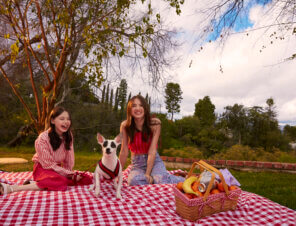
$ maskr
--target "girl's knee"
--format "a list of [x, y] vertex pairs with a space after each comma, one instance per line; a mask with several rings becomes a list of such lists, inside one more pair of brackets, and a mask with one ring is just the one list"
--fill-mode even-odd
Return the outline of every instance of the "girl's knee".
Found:
[[172, 175], [168, 173], [164, 174], [159, 174], [153, 175], [153, 180], [154, 182], [152, 183], [157, 184], [174, 184], [182, 181], [182, 183], [185, 179], [183, 177], [179, 177]]
[[145, 176], [141, 174], [133, 174], [135, 175], [130, 175], [128, 178], [128, 184], [131, 186], [139, 185], [143, 185], [148, 184]]
[[153, 183], [155, 184], [159, 184], [163, 183], [164, 179], [165, 181], [165, 176], [164, 175], [156, 174], [157, 175], [153, 175]]

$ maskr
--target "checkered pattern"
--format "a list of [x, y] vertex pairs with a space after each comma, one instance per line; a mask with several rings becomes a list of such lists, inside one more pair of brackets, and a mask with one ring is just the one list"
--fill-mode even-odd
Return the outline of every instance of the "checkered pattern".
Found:
[[[296, 219], [296, 211], [280, 205], [258, 195], [243, 191], [238, 201], [237, 210], [218, 213], [199, 220], [195, 222], [191, 222], [183, 219], [175, 213], [175, 201], [172, 189], [172, 185], [127, 186], [127, 175], [131, 167], [123, 172], [124, 176], [124, 181], [122, 189], [122, 200], [117, 200], [113, 184], [108, 180], [103, 180], [101, 184], [101, 196], [96, 198], [93, 192], [88, 190], [90, 186], [84, 186], [70, 187], [66, 192], [56, 191], [29, 191], [18, 192], [3, 196], [0, 196], [0, 225], [142, 225], [240, 225], [295, 225]], [[15, 184], [21, 184], [27, 179], [32, 178], [32, 172], [9, 173], [0, 171], [0, 182]]]

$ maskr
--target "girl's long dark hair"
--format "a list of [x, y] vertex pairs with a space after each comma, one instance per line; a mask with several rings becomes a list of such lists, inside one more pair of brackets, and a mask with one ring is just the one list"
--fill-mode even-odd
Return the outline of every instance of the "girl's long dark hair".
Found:
[[150, 113], [149, 106], [144, 98], [140, 95], [136, 95], [130, 99], [127, 105], [127, 116], [126, 131], [129, 138], [129, 140], [132, 144], [134, 137], [135, 133], [138, 131], [135, 124], [134, 119], [131, 114], [132, 106], [133, 103], [135, 99], [139, 99], [144, 109], [144, 122], [142, 130], [142, 140], [145, 142], [147, 142], [152, 133], [150, 126], [151, 124], [151, 118]]
[[[55, 129], [55, 125], [51, 123], [51, 120], [54, 119], [66, 111], [69, 115], [71, 121], [71, 118], [70, 113], [63, 108], [64, 107], [57, 106], [51, 111], [49, 119], [50, 129], [48, 134], [50, 139], [50, 143], [54, 151], [56, 151], [60, 146], [62, 142], [62, 140], [56, 132]], [[71, 143], [72, 141], [71, 126], [70, 124], [70, 127], [67, 131], [63, 133], [63, 137], [65, 141], [65, 146], [66, 150], [70, 150]]]

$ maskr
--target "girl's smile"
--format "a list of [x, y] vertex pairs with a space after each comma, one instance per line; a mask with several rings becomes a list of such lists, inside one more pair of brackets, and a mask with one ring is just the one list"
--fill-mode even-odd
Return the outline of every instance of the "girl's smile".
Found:
[[137, 120], [145, 118], [144, 117], [144, 110], [143, 106], [141, 102], [137, 97], [133, 102], [132, 105], [131, 114], [133, 118]]
[[69, 127], [70, 129], [71, 122], [69, 114], [67, 111], [64, 111], [64, 112], [55, 118], [51, 120], [51, 123], [55, 125], [55, 129], [57, 134], [60, 136], [62, 136], [63, 133], [68, 131]]

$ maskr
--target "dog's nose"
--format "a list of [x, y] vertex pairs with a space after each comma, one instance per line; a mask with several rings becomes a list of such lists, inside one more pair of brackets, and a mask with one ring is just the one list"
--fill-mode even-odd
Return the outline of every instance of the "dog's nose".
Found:
[[107, 154], [110, 154], [111, 153], [110, 148], [107, 148], [106, 151]]

